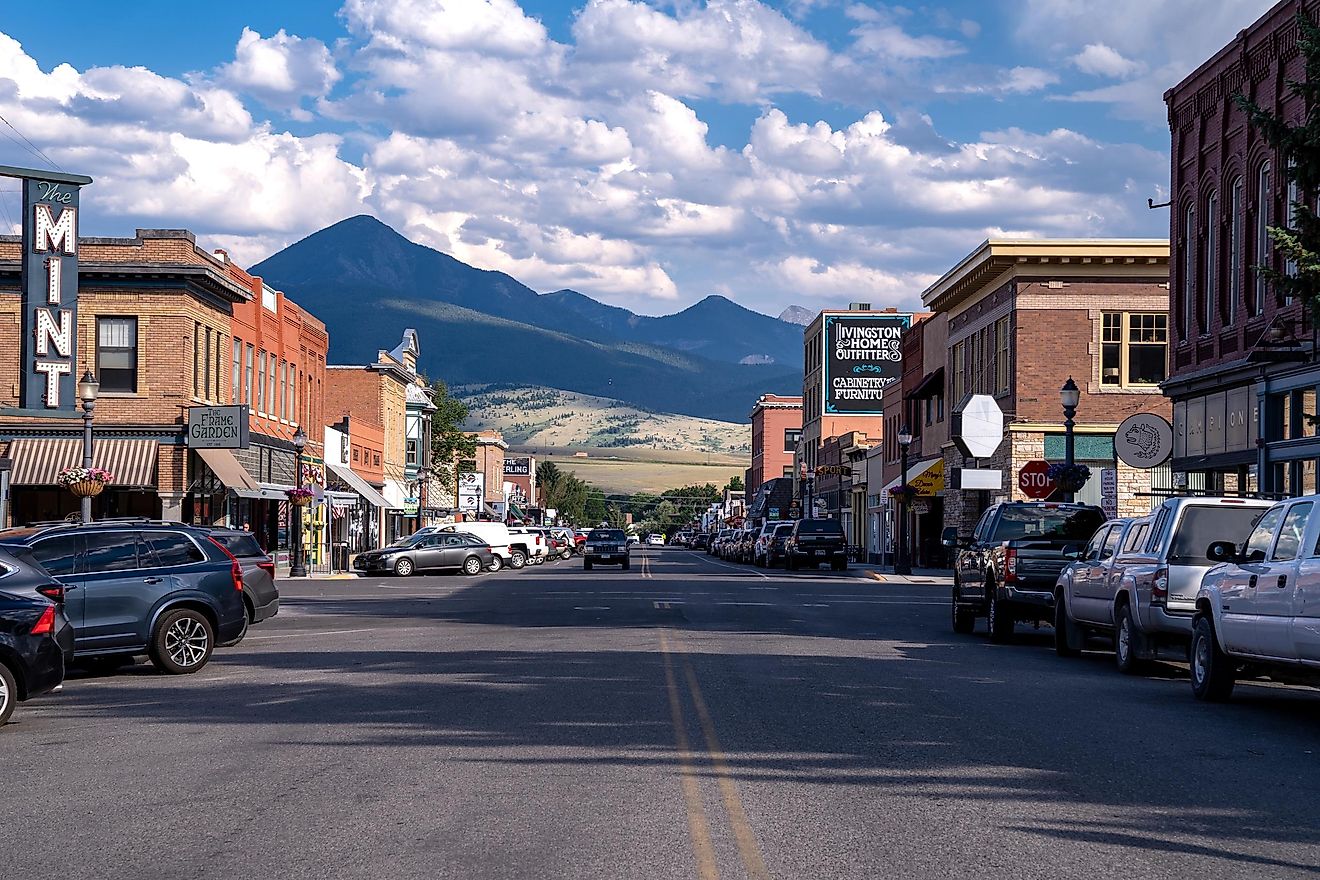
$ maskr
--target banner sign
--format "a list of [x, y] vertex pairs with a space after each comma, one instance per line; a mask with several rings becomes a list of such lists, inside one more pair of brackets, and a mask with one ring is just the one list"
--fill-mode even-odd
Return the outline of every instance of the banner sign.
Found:
[[911, 323], [911, 314], [889, 314], [881, 315], [860, 313], [855, 315], [827, 315], [824, 320], [825, 346], [824, 359], [824, 413], [883, 414], [882, 397], [886, 386], [901, 379], [902, 371], [901, 337]]
[[484, 473], [460, 473], [458, 491], [459, 489], [458, 506], [461, 511], [468, 512], [477, 512], [481, 510], [484, 497], [485, 477]]
[[20, 407], [27, 409], [76, 411], [79, 404], [76, 393], [78, 266], [78, 221], [80, 187], [92, 182], [88, 176], [0, 166], [0, 176], [21, 179], [23, 196], [22, 253], [20, 273], [22, 354]]
[[504, 461], [504, 467], [503, 472], [505, 476], [530, 476], [531, 472], [531, 457], [520, 457], [518, 458], [506, 458]]
[[188, 418], [187, 447], [194, 448], [249, 449], [249, 426], [248, 405], [230, 406], [197, 406], [188, 408]]

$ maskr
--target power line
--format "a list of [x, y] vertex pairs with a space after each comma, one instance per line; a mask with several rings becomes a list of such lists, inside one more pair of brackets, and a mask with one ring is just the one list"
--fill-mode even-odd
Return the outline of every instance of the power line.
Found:
[[[6, 118], [0, 114], [0, 121], [14, 131], [23, 142], [20, 146], [26, 144], [26, 148], [34, 155], [42, 159], [57, 170], [63, 171], [64, 169], [27, 138], [23, 133]], [[18, 142], [14, 141], [13, 137], [7, 135], [11, 141]]]

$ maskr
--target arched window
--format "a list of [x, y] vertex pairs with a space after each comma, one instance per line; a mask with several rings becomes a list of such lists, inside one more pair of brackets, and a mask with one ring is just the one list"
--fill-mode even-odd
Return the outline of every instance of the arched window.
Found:
[[1185, 209], [1183, 233], [1183, 252], [1181, 288], [1181, 321], [1185, 337], [1190, 338], [1195, 335], [1193, 324], [1195, 295], [1194, 270], [1196, 264], [1195, 251], [1196, 229], [1194, 204], [1189, 203]]
[[[1270, 224], [1271, 180], [1271, 164], [1265, 161], [1260, 168], [1257, 182], [1254, 254], [1255, 263], [1257, 267], [1265, 265], [1268, 261], [1270, 246], [1268, 228]], [[1253, 314], [1258, 315], [1264, 311], [1266, 292], [1266, 280], [1263, 274], [1257, 269], [1254, 281]]]
[[[1286, 207], [1287, 227], [1291, 230], [1296, 228], [1296, 213], [1295, 204], [1300, 197], [1297, 181], [1290, 178], [1287, 185], [1287, 203]], [[1285, 263], [1285, 273], [1290, 276], [1296, 276], [1298, 266], [1295, 260], [1289, 258]], [[1293, 301], [1292, 295], [1285, 297], [1285, 303], [1290, 305]], [[1296, 163], [1289, 161], [1290, 169]]]
[[1243, 243], [1242, 224], [1242, 206], [1243, 182], [1241, 177], [1236, 177], [1230, 187], [1228, 246], [1229, 252], [1228, 276], [1225, 283], [1226, 295], [1225, 322], [1228, 327], [1236, 322], [1238, 305], [1242, 297]]
[[1218, 229], [1218, 192], [1212, 192], [1206, 200], [1203, 296], [1201, 319], [1201, 329], [1204, 334], [1210, 332], [1213, 320], [1213, 304], [1218, 300], [1218, 266], [1219, 252]]

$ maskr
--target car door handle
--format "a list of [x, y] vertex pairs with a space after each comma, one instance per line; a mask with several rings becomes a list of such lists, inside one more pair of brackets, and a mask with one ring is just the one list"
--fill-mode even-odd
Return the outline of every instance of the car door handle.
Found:
[[1277, 586], [1279, 588], [1285, 588], [1287, 584], [1287, 575], [1281, 575], [1278, 577]]
[[156, 577], [143, 578], [143, 582], [147, 584], [158, 584], [162, 582], [164, 578]]

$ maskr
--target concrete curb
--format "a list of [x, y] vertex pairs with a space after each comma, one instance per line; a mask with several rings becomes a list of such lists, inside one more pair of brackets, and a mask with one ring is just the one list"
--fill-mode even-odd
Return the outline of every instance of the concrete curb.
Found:
[[866, 577], [876, 581], [885, 582], [888, 580], [883, 575], [878, 572], [870, 570], [867, 570], [863, 572]]

